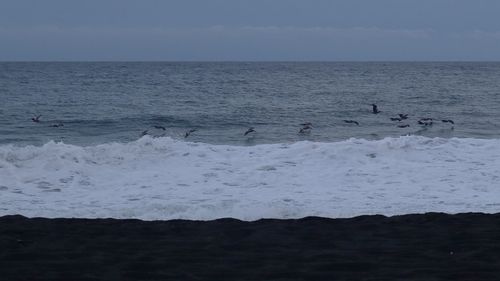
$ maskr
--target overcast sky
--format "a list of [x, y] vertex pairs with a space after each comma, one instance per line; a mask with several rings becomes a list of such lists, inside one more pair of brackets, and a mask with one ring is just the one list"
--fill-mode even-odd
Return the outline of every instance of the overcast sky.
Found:
[[170, 61], [229, 60], [293, 60], [361, 61], [370, 60], [500, 60], [500, 0], [242, 0], [0, 0], [0, 61], [21, 60], [166, 60]]

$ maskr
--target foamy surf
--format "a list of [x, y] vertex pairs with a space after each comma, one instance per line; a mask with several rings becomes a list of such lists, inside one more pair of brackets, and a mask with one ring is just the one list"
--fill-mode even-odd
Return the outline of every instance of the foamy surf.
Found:
[[247, 147], [184, 142], [168, 138], [151, 138], [147, 136], [131, 143], [112, 143], [84, 147], [53, 142], [40, 146], [19, 147], [11, 145], [0, 146], [0, 215], [19, 214], [31, 217], [101, 217], [153, 219], [196, 219], [203, 220], [230, 217], [246, 220], [255, 220], [261, 218], [297, 218], [306, 216], [347, 217], [365, 214], [380, 214], [389, 215], [435, 211], [452, 213], [461, 212], [500, 212], [500, 206], [500, 139], [448, 139], [411, 136], [378, 140], [351, 139], [332, 143], [303, 142], [259, 145]]

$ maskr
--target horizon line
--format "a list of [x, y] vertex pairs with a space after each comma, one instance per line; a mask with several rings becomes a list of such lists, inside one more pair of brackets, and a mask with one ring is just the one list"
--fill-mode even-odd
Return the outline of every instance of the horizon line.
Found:
[[487, 62], [496, 63], [500, 62], [500, 60], [136, 60], [133, 59], [129, 60], [0, 60], [0, 63], [316, 63], [320, 62], [325, 63], [459, 63], [474, 62], [478, 63], [480, 62], [485, 63]]

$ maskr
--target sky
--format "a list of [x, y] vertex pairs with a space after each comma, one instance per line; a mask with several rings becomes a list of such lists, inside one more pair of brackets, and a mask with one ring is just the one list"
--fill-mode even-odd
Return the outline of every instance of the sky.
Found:
[[15, 0], [0, 0], [0, 61], [500, 61], [500, 1], [495, 0], [243, 0]]

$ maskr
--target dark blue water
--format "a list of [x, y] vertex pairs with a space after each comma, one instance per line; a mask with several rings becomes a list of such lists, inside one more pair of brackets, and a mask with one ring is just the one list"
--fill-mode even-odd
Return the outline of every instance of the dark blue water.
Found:
[[[150, 135], [163, 135], [181, 138], [187, 129], [198, 129], [188, 139], [194, 141], [222, 144], [252, 144], [285, 142], [301, 140], [334, 141], [352, 137], [373, 139], [410, 134], [434, 137], [500, 138], [500, 63], [261, 63], [149, 63], [52, 63], [10, 62], [0, 64], [0, 144], [40, 144], [53, 140], [86, 145], [116, 141], [127, 142], [139, 138], [142, 131], [147, 130]], [[298, 131], [302, 122], [312, 122], [314, 127], [310, 134], [300, 135]], [[416, 121], [423, 117], [431, 117], [438, 120], [433, 126], [422, 127]], [[399, 113], [409, 113], [409, 119], [400, 123], [389, 121]], [[242, 136], [248, 127], [255, 127], [257, 134], [250, 138]], [[376, 115], [371, 113], [371, 103], [377, 103], [382, 112]], [[360, 126], [344, 123], [344, 118], [359, 121]], [[440, 119], [454, 119], [455, 126], [443, 123]], [[40, 114], [41, 123], [33, 123], [30, 118]], [[397, 124], [410, 124], [409, 128], [397, 128]], [[156, 125], [166, 127], [165, 131], [152, 128]], [[61, 122], [63, 127], [50, 127]]]

